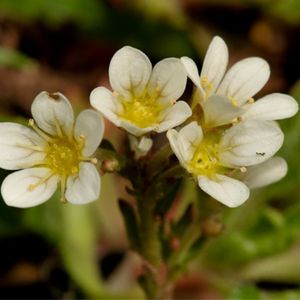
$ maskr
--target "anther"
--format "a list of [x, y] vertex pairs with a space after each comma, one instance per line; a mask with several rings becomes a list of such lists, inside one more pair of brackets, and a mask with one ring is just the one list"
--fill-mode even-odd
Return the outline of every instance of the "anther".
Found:
[[248, 103], [252, 104], [253, 103], [255, 102], [254, 97], [253, 99], [252, 97], [248, 99]]
[[119, 93], [115, 91], [113, 91], [112, 95], [116, 97], [120, 96], [119, 95]]
[[91, 163], [96, 164], [97, 164], [98, 161], [97, 158], [91, 158], [90, 162], [91, 160]]
[[240, 167], [240, 171], [243, 173], [247, 172], [247, 168], [243, 166], [244, 167]]
[[227, 98], [229, 98], [233, 105], [233, 106], [238, 107], [239, 106], [238, 103], [234, 97], [230, 96]]
[[34, 120], [35, 119], [29, 119], [28, 124], [29, 126], [33, 127], [35, 123]]

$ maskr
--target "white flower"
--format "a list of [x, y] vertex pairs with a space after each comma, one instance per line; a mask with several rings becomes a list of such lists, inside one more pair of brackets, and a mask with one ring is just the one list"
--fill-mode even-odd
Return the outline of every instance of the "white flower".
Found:
[[185, 121], [191, 114], [191, 110], [187, 103], [183, 101], [175, 101], [183, 94], [186, 84], [186, 73], [179, 59], [173, 58], [167, 58], [157, 63], [152, 70], [152, 66], [147, 56], [139, 50], [128, 46], [125, 46], [115, 53], [110, 63], [109, 70], [109, 79], [113, 92], [103, 87], [99, 87], [93, 90], [90, 96], [91, 105], [117, 126], [121, 127], [133, 135], [138, 137], [143, 135], [152, 131], [158, 132], [162, 132], [179, 125]]
[[32, 129], [16, 123], [0, 123], [0, 167], [9, 170], [25, 169], [13, 173], [6, 177], [1, 187], [2, 196], [7, 205], [18, 207], [31, 207], [42, 203], [49, 199], [55, 192], [59, 182], [61, 189], [61, 198], [63, 202], [67, 201], [76, 204], [84, 204], [98, 199], [100, 191], [100, 177], [94, 165], [96, 159], [91, 157], [103, 138], [104, 126], [103, 119], [97, 112], [88, 109], [81, 112], [75, 122], [70, 102], [61, 93], [53, 93], [41, 92], [35, 99], [32, 104], [31, 110], [33, 118], [29, 123]]
[[[246, 173], [248, 168], [255, 168], [253, 172], [260, 172], [259, 166], [273, 156], [279, 149], [283, 142], [283, 134], [279, 127], [275, 122], [269, 121], [259, 121], [250, 120], [236, 124], [226, 131], [214, 132], [207, 132], [204, 136], [200, 126], [195, 121], [183, 127], [179, 132], [173, 129], [169, 130], [167, 134], [171, 147], [183, 167], [196, 178], [200, 188], [208, 194], [220, 202], [230, 207], [235, 207], [240, 205], [248, 199], [249, 195], [249, 190], [246, 184], [232, 177], [236, 173], [236, 169]], [[281, 176], [277, 175], [275, 179], [268, 179], [269, 174], [265, 171], [260, 180], [265, 184], [274, 181]], [[251, 173], [245, 180], [246, 183], [251, 181]]]
[[293, 98], [287, 95], [278, 93], [271, 94], [255, 101], [253, 97], [265, 84], [269, 78], [270, 74], [270, 69], [268, 63], [260, 57], [252, 57], [244, 59], [236, 63], [226, 72], [228, 61], [228, 50], [226, 44], [220, 37], [215, 36], [210, 44], [203, 63], [203, 67], [200, 76], [193, 60], [187, 57], [182, 57], [181, 60], [187, 72], [188, 76], [193, 82], [198, 89], [191, 108], [200, 102], [204, 115], [202, 125], [207, 128], [229, 124], [237, 120], [244, 119], [277, 120], [287, 118], [296, 114], [298, 110], [298, 104]]

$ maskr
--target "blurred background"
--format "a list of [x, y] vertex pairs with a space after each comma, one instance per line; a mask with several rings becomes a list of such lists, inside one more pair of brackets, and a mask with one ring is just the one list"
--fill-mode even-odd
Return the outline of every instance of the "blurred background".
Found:
[[[131, 45], [144, 51], [154, 63], [165, 57], [191, 56], [200, 67], [209, 43], [214, 35], [220, 35], [227, 43], [230, 53], [230, 64], [248, 56], [261, 56], [271, 64], [271, 79], [258, 96], [274, 92], [291, 93], [299, 102], [300, 98], [300, 0], [60, 0], [0, 0], [0, 121], [11, 121], [25, 123], [30, 116], [30, 105], [35, 96], [42, 90], [63, 92], [72, 102], [76, 112], [89, 106], [89, 92], [98, 85], [108, 86], [107, 69], [112, 55], [122, 46]], [[25, 210], [8, 207], [0, 200], [0, 298], [21, 298], [74, 299], [78, 298], [127, 299], [142, 298], [142, 293], [134, 282], [140, 271], [138, 258], [129, 251], [121, 218], [116, 202], [117, 196], [124, 194], [122, 183], [112, 175], [105, 175], [102, 179], [102, 193], [99, 201], [82, 207], [60, 204], [57, 196], [41, 206]], [[253, 192], [249, 201], [242, 207], [224, 212], [225, 231], [223, 235], [210, 240], [188, 269], [187, 276], [178, 282], [175, 293], [176, 299], [300, 299], [300, 115], [280, 123], [285, 133], [285, 143], [280, 153], [289, 163], [289, 173], [280, 183]], [[184, 205], [199, 198], [198, 192], [188, 180], [182, 185], [181, 201]], [[107, 122], [106, 135], [117, 148], [121, 145], [123, 134]], [[0, 183], [9, 172], [1, 170]]]

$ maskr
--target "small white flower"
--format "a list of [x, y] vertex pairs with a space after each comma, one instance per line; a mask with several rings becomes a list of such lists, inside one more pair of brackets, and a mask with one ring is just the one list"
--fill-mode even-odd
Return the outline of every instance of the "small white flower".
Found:
[[173, 58], [167, 58], [157, 63], [152, 70], [152, 66], [147, 56], [139, 50], [128, 46], [125, 46], [115, 53], [110, 63], [109, 70], [109, 79], [113, 92], [103, 87], [99, 87], [93, 90], [90, 97], [91, 105], [117, 126], [121, 127], [133, 135], [138, 137], [143, 135], [152, 131], [158, 132], [162, 132], [179, 125], [185, 121], [191, 114], [191, 110], [187, 103], [183, 101], [175, 101], [183, 94], [186, 84], [186, 73], [179, 59]]
[[215, 36], [210, 44], [203, 63], [203, 67], [200, 76], [195, 63], [192, 59], [183, 56], [181, 60], [187, 72], [188, 76], [193, 82], [198, 89], [192, 107], [200, 103], [204, 114], [202, 123], [205, 128], [209, 128], [232, 123], [239, 119], [277, 120], [287, 118], [296, 114], [298, 110], [298, 104], [293, 98], [287, 95], [278, 93], [271, 94], [255, 101], [252, 97], [263, 87], [269, 78], [270, 74], [270, 69], [268, 63], [261, 58], [257, 57], [246, 58], [236, 63], [226, 72], [228, 61], [228, 50], [226, 44], [220, 37]]
[[[235, 207], [240, 205], [248, 199], [249, 195], [249, 190], [246, 184], [232, 176], [239, 170], [246, 173], [248, 168], [256, 168], [273, 156], [279, 149], [283, 142], [283, 134], [279, 127], [275, 122], [265, 121], [257, 121], [249, 120], [244, 122], [236, 124], [226, 131], [212, 132], [207, 132], [204, 136], [200, 126], [195, 121], [183, 127], [179, 132], [173, 129], [169, 130], [167, 134], [171, 147], [183, 167], [196, 178], [198, 184], [201, 189], [220, 202], [230, 207]], [[260, 177], [264, 185], [267, 181], [268, 172]], [[246, 183], [251, 181], [251, 174], [245, 181]], [[275, 181], [273, 177], [269, 182]], [[262, 169], [256, 169], [258, 173]], [[275, 179], [280, 177], [278, 173]]]
[[29, 123], [32, 129], [16, 123], [0, 123], [0, 167], [9, 170], [25, 169], [13, 173], [6, 177], [1, 187], [2, 196], [7, 205], [24, 208], [35, 206], [44, 202], [50, 198], [56, 190], [59, 182], [61, 187], [61, 198], [63, 202], [67, 201], [76, 204], [84, 204], [98, 199], [100, 191], [100, 177], [94, 165], [96, 159], [91, 157], [103, 138], [104, 126], [103, 119], [97, 112], [88, 109], [81, 112], [75, 122], [70, 102], [61, 93], [53, 93], [41, 92], [35, 99], [32, 104], [31, 110], [33, 118]]

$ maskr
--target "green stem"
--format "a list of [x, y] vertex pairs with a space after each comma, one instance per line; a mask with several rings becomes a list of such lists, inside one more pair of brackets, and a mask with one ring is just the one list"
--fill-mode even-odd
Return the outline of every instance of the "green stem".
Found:
[[173, 274], [174, 279], [176, 278], [175, 274], [177, 273], [177, 267], [181, 265], [188, 253], [191, 247], [201, 235], [201, 229], [200, 222], [198, 221], [194, 221], [196, 222], [192, 223], [185, 233], [180, 243], [180, 245], [178, 249], [170, 255], [168, 262], [168, 265], [170, 269]]
[[152, 265], [156, 267], [160, 264], [161, 260], [160, 255], [160, 244], [158, 238], [158, 227], [154, 219], [153, 212], [153, 204], [150, 199], [145, 198], [143, 199], [138, 199], [138, 209], [140, 217], [140, 227], [142, 239], [142, 253], [144, 258]]
[[145, 291], [146, 295], [148, 299], [158, 299], [161, 292], [160, 290], [161, 288], [159, 281], [159, 268], [161, 264], [161, 252], [160, 243], [158, 235], [158, 225], [153, 214], [154, 205], [152, 200], [147, 197], [142, 198], [138, 199], [138, 211], [140, 218], [141, 247], [141, 254], [145, 262], [145, 272], [143, 278], [143, 287]]
[[147, 173], [151, 175], [153, 178], [153, 175], [157, 174], [166, 164], [168, 162], [168, 158], [172, 155], [173, 152], [168, 142], [166, 145], [165, 145], [158, 151], [154, 154], [147, 168]]
[[176, 165], [168, 169], [159, 175], [155, 180], [159, 182], [167, 178], [181, 178], [185, 176], [186, 174], [186, 173], [182, 167], [181, 165], [177, 164]]

